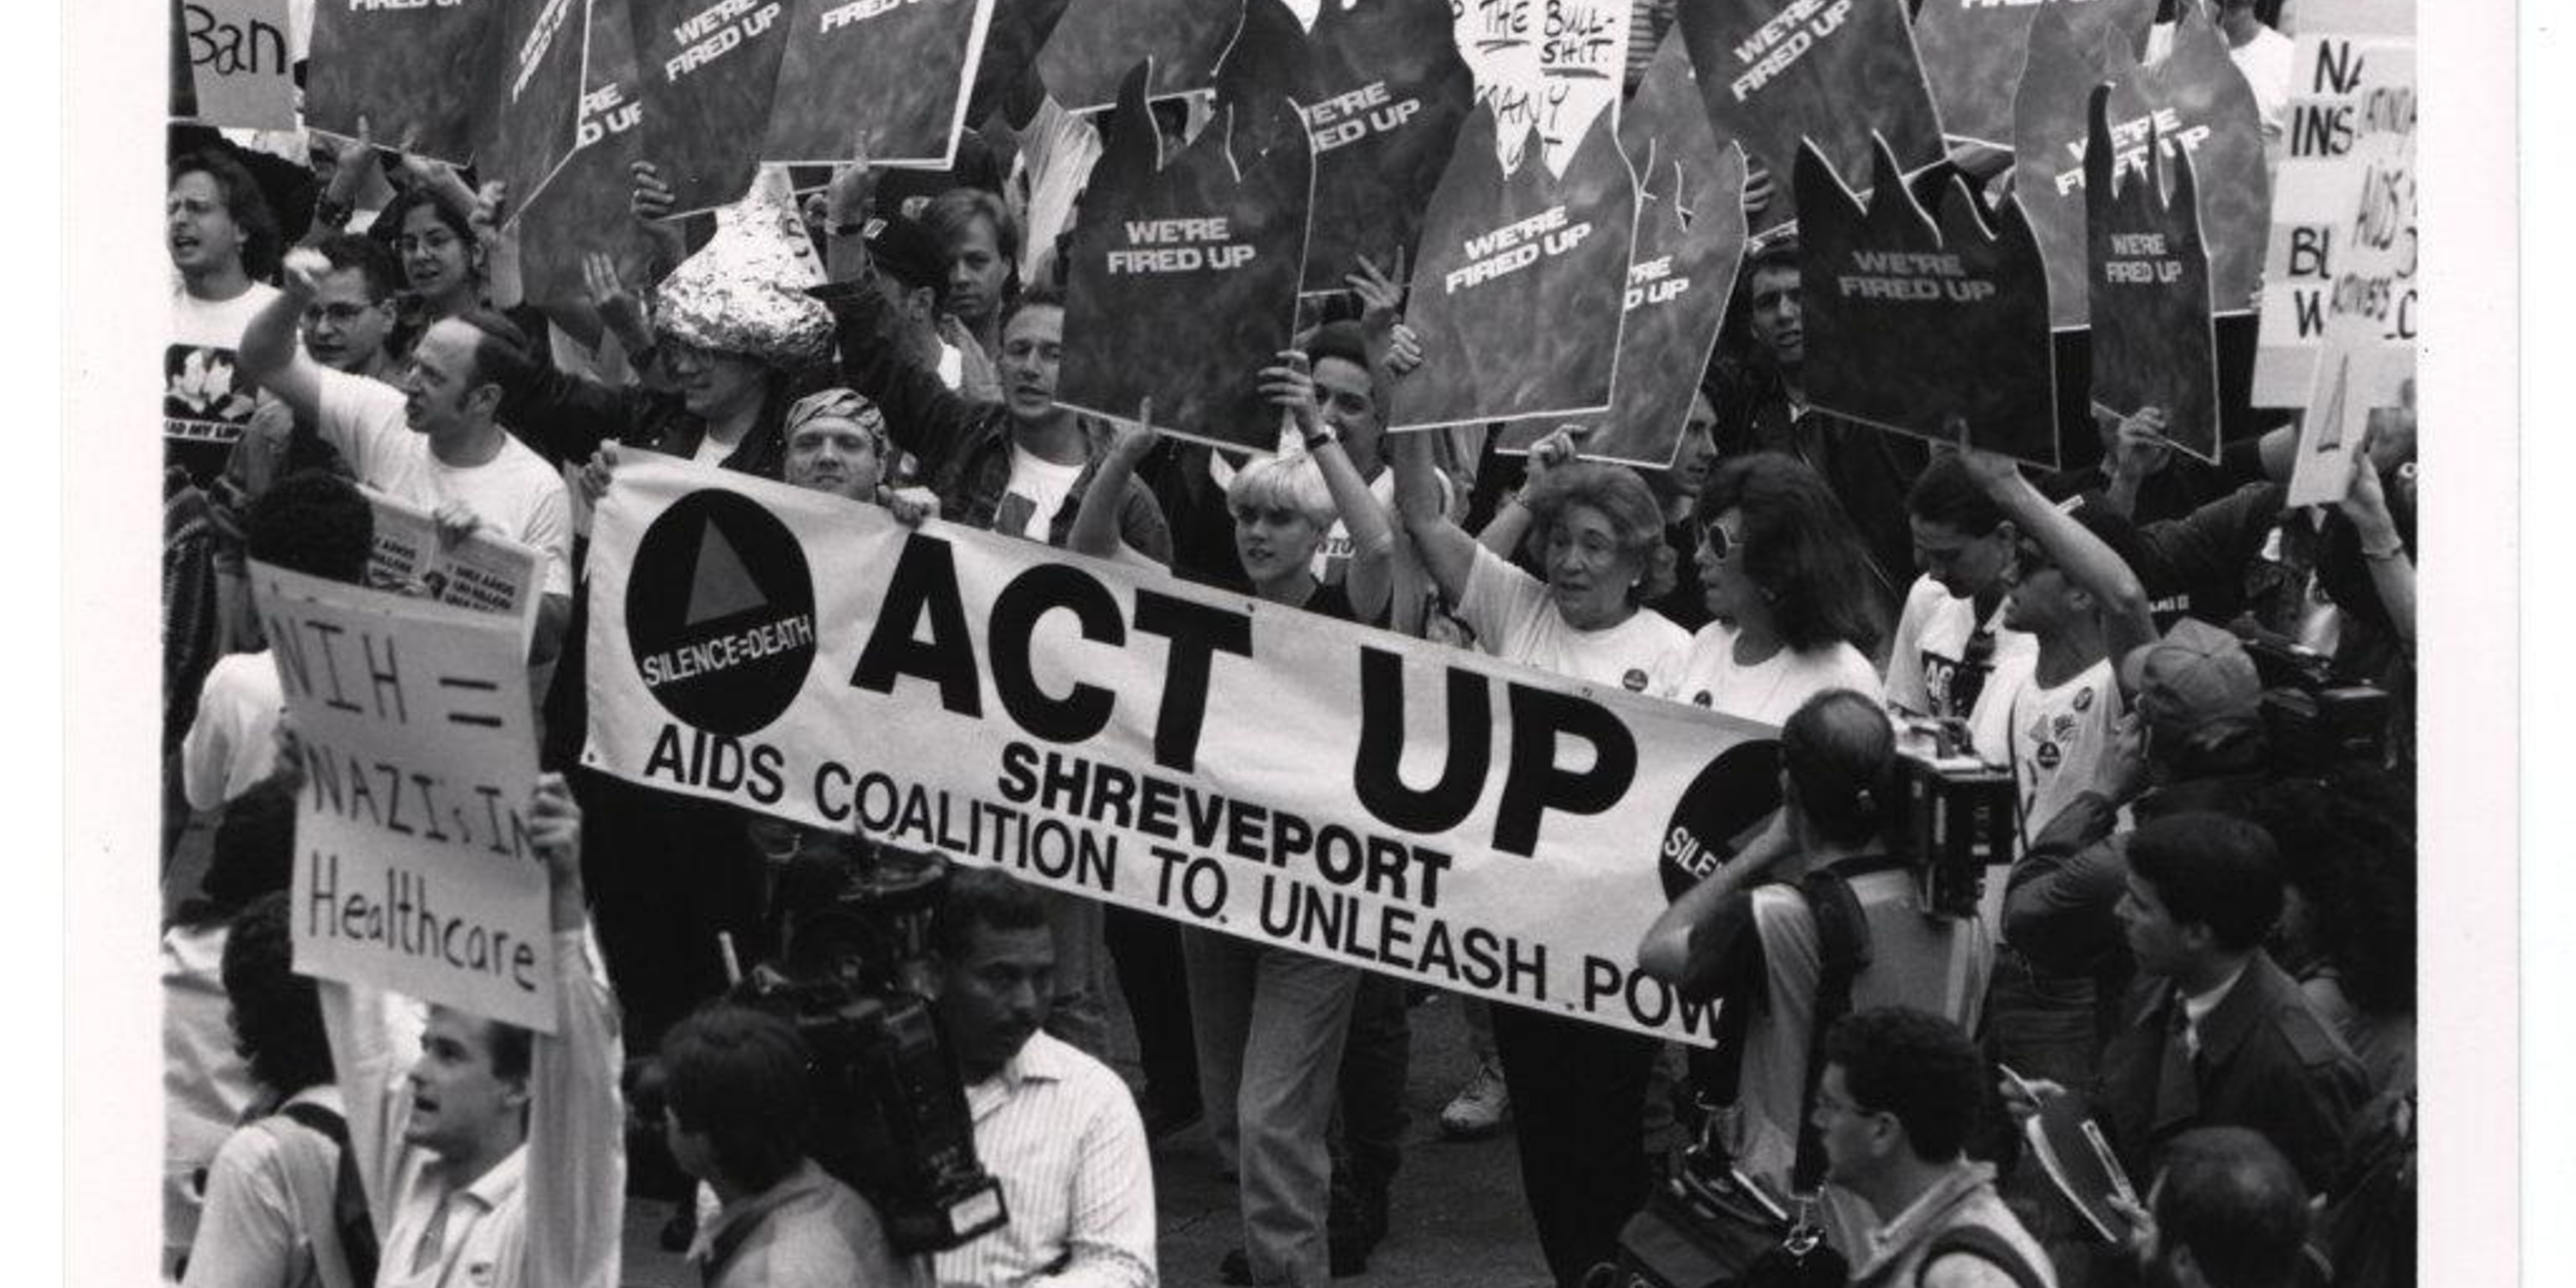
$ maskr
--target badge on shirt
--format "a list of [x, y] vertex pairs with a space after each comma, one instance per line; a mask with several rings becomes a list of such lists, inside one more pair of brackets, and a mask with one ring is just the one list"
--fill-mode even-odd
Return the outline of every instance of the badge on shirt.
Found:
[[2072, 702], [2073, 709], [2080, 713], [2088, 710], [2092, 704], [2095, 696], [2094, 690], [2087, 688], [2078, 691], [2074, 696]]
[[1705, 689], [1698, 692], [1693, 696], [1692, 701], [1695, 705], [1705, 708], [1713, 708], [1713, 697], [1710, 691]]
[[1642, 668], [1630, 668], [1622, 678], [1623, 687], [1632, 692], [1643, 692], [1647, 686], [1647, 674]]

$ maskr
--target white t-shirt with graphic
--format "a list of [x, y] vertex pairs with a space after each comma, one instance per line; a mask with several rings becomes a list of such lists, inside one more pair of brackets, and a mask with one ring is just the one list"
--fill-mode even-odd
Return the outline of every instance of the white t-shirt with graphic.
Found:
[[164, 357], [164, 413], [165, 459], [184, 466], [201, 482], [218, 473], [265, 395], [239, 368], [238, 348], [249, 321], [280, 292], [265, 283], [252, 282], [246, 291], [227, 301], [203, 301], [189, 294], [182, 285], [173, 284], [169, 338]]
[[1005, 493], [996, 512], [993, 530], [1023, 536], [1044, 544], [1050, 540], [1052, 520], [1071, 494], [1085, 467], [1081, 464], [1065, 465], [1047, 461], [1014, 442], [1011, 451], [1011, 467]]
[[2002, 663], [1990, 683], [1997, 687], [1996, 698], [2004, 702], [2010, 731], [2009, 758], [2015, 776], [2024, 846], [2041, 833], [2067, 803], [2095, 785], [2109, 757], [2120, 754], [2115, 729], [2124, 709], [2114, 669], [2107, 659], [2098, 661], [2059, 685], [2042, 688], [2035, 677], [2036, 650]]
[[1578, 630], [1562, 620], [1544, 583], [1479, 545], [1458, 613], [1489, 654], [1587, 683], [1624, 688], [1632, 692], [1653, 693], [1656, 677], [1672, 674], [1691, 645], [1689, 634], [1653, 610], [1641, 609], [1616, 626], [1594, 631]]
[[427, 436], [408, 427], [404, 394], [381, 381], [328, 369], [320, 370], [319, 434], [341, 452], [361, 484], [433, 512], [445, 501], [461, 501], [497, 533], [546, 553], [543, 593], [570, 594], [571, 527], [569, 498], [562, 476], [516, 437], [505, 433], [499, 455], [480, 466], [454, 467], [441, 462], [431, 453]]
[[[2006, 763], [2009, 751], [2005, 703], [1989, 700], [1999, 687], [1991, 678], [1997, 666], [2008, 659], [2036, 652], [2035, 636], [2003, 627], [2001, 604], [1981, 627], [1976, 620], [1973, 600], [1954, 597], [1935, 579], [1924, 575], [1911, 587], [1896, 629], [1885, 682], [1885, 700], [1912, 713], [1967, 721], [1976, 753], [1990, 763]], [[1982, 631], [1993, 641], [1984, 663], [1970, 664], [1971, 641]]]
[[1778, 727], [1813, 695], [1835, 689], [1852, 689], [1877, 702], [1882, 697], [1881, 679], [1865, 655], [1846, 641], [1802, 653], [1782, 647], [1762, 662], [1746, 667], [1734, 659], [1738, 630], [1725, 622], [1712, 622], [1698, 631], [1675, 670], [1665, 675], [1657, 690], [1662, 696], [1740, 718]]

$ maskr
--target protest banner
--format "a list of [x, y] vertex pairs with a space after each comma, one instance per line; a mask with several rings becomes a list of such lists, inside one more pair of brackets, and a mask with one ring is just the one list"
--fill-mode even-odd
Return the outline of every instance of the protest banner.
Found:
[[1280, 0], [1249, 0], [1243, 26], [1216, 73], [1219, 104], [1235, 104], [1237, 128], [1264, 118], [1243, 105], [1273, 102], [1281, 94], [1294, 101], [1313, 142], [1315, 169], [1303, 288], [1309, 295], [1342, 291], [1363, 256], [1390, 274], [1413, 257], [1423, 213], [1448, 161], [1473, 97], [1473, 83], [1450, 38], [1450, 16], [1444, 0], [1320, 0], [1311, 28], [1300, 30], [1294, 13]]
[[[1596, 427], [1580, 444], [1583, 457], [1659, 470], [1671, 465], [1719, 334], [1746, 240], [1744, 154], [1731, 140], [1721, 140], [1707, 117], [1680, 39], [1668, 35], [1618, 124], [1622, 151], [1641, 168], [1635, 238], [1628, 274], [1610, 410], [1600, 416], [1572, 418]], [[1497, 450], [1522, 454], [1563, 422], [1563, 417], [1514, 421], [1505, 426]]]
[[1480, 103], [1470, 114], [1425, 217], [1405, 320], [1422, 343], [1425, 364], [1397, 384], [1388, 405], [1389, 430], [1434, 428], [1516, 418], [1584, 414], [1607, 411], [1612, 398], [1637, 205], [1635, 181], [1606, 114], [1599, 114], [1562, 175], [1553, 177], [1537, 154], [1524, 153], [1520, 166], [1506, 173], [1491, 138], [1497, 126], [1494, 104]]
[[509, 200], [503, 216], [506, 226], [538, 196], [579, 146], [590, 0], [499, 0], [495, 13], [498, 57], [490, 65], [484, 93], [488, 111], [479, 131], [475, 162], [479, 179], [504, 181]]
[[[2015, 100], [2024, 68], [2033, 19], [2043, 10], [2030, 4], [1996, 3], [1992, 0], [1924, 0], [1913, 22], [1916, 46], [1947, 137], [2008, 151], [2015, 146]], [[2134, 54], [2142, 47], [2158, 10], [2157, 0], [2060, 0], [2045, 9], [2062, 17], [2080, 49], [2099, 49], [2106, 35], [2116, 34]]]
[[298, 811], [290, 908], [294, 966], [299, 973], [387, 990], [542, 1032], [554, 1032], [558, 1010], [546, 871], [531, 844], [526, 816], [538, 776], [527, 675], [520, 641], [508, 620], [297, 574], [253, 562], [252, 591], [302, 751], [305, 782]]
[[495, 52], [496, 17], [502, 0], [459, 0], [448, 4], [391, 6], [380, 0], [316, 0], [309, 50], [304, 107], [306, 127], [354, 139], [360, 117], [366, 117], [375, 140], [390, 146], [408, 138], [413, 153], [460, 165], [470, 162], [485, 118], [481, 96], [470, 88], [481, 86]]
[[1476, 102], [1492, 106], [1498, 123], [1492, 143], [1506, 172], [1518, 167], [1525, 142], [1535, 136], [1551, 173], [1562, 176], [1597, 118], [1606, 111], [1616, 120], [1623, 83], [1631, 6], [1623, 0], [1456, 0], [1452, 3], [1454, 43], [1472, 78]]
[[[2341, 275], [2342, 227], [2356, 207], [2358, 189], [2369, 162], [2355, 155], [2366, 133], [2385, 131], [2370, 120], [2371, 105], [2402, 87], [2412, 96], [2412, 24], [2405, 14], [2374, 16], [2367, 5], [2310, 0], [2302, 5], [2284, 142], [2265, 257], [2265, 288], [2252, 395], [2258, 407], [2312, 406], [2334, 285]], [[2412, 251], [2416, 236], [2410, 215], [2401, 237], [2410, 252], [2395, 279], [2378, 348], [2380, 360], [2410, 363], [2418, 331]]]
[[2184, 453], [2216, 464], [2220, 442], [2216, 338], [2210, 305], [2209, 259], [2201, 237], [2193, 155], [2185, 151], [2158, 165], [2160, 136], [2151, 129], [2147, 165], [2133, 176], [2116, 173], [2108, 107], [2112, 88], [2096, 87], [2091, 104], [2092, 129], [2085, 158], [2091, 336], [2091, 401], [2100, 409], [2122, 419], [2150, 406], [2166, 413], [2165, 437]]
[[2084, 158], [2092, 90], [2106, 80], [2114, 87], [2108, 110], [2118, 175], [2144, 174], [2151, 132], [2168, 160], [2186, 152], [2192, 159], [2215, 313], [2249, 311], [2262, 276], [2262, 248], [2270, 218], [2271, 191], [2256, 102], [2212, 20], [2194, 8], [2176, 25], [2171, 50], [2163, 61], [2142, 69], [2126, 37], [2108, 32], [2088, 48], [2053, 8], [2032, 22], [2027, 65], [2016, 103], [2014, 192], [2024, 206], [2048, 268], [2053, 325], [2069, 329], [2089, 325]]
[[1863, 175], [1875, 164], [1873, 135], [1883, 139], [1906, 176], [1945, 159], [1942, 127], [1901, 0], [1692, 0], [1680, 6], [1678, 19], [1704, 101], [1716, 127], [1734, 138], [1775, 177], [1794, 173], [1802, 147], [1812, 143], [1840, 175]]
[[575, 135], [575, 150], [544, 189], [518, 206], [515, 229], [520, 240], [521, 286], [526, 300], [540, 306], [588, 303], [583, 264], [588, 253], [609, 254], [616, 262], [622, 281], [638, 291], [648, 283], [652, 248], [631, 214], [631, 162], [641, 158], [641, 90], [627, 0], [590, 0], [585, 83]]
[[795, 0], [761, 158], [771, 163], [835, 163], [849, 158], [856, 137], [867, 136], [871, 163], [892, 168], [945, 169], [954, 162], [959, 133], [965, 128], [970, 86], [993, 18], [995, 0]]
[[2391, 41], [2368, 48], [2364, 55], [2373, 65], [2369, 87], [2362, 92], [2348, 159], [2360, 171], [2345, 218], [2331, 226], [2332, 274], [2324, 293], [2324, 344], [2318, 351], [2316, 382], [2303, 418], [2300, 449], [2286, 501], [2293, 506], [2329, 502], [2344, 496], [2353, 454], [2360, 449], [2373, 411], [2411, 404], [2414, 357], [2411, 307], [2416, 258], [2416, 98], [2413, 42]]
[[1800, 212], [1806, 395], [1816, 408], [1901, 433], [1993, 451], [2051, 470], [2059, 463], [2047, 278], [2028, 222], [2011, 196], [1988, 212], [1963, 180], [1953, 175], [1928, 213], [1899, 176], [1897, 156], [1880, 144], [1866, 208], [1814, 146], [1802, 152], [1794, 177]]
[[741, 200], [757, 169], [761, 142], [771, 114], [780, 63], [787, 41], [786, 0], [628, 0], [643, 103], [643, 149], [674, 193], [674, 217], [702, 212]]
[[173, 5], [175, 57], [183, 62], [193, 97], [186, 110], [173, 113], [211, 126], [274, 130], [296, 130], [295, 91], [288, 45], [289, 0], [179, 0]]
[[1143, 400], [1152, 399], [1154, 424], [1178, 436], [1227, 447], [1275, 450], [1280, 436], [1280, 412], [1258, 393], [1258, 373], [1290, 344], [1302, 271], [1313, 159], [1305, 137], [1292, 130], [1266, 154], [1235, 142], [1240, 129], [1224, 114], [1168, 162], [1146, 97], [1151, 71], [1141, 64], [1130, 75], [1104, 132], [1102, 155], [1091, 173], [1064, 256], [1067, 313], [1058, 402], [1095, 415], [1133, 421]]
[[[967, 121], [980, 131], [1004, 114], [1009, 95], [1021, 89], [1033, 72], [1037, 58], [1063, 16], [1069, 0], [996, 0], [975, 71], [971, 74]], [[1033, 111], [1038, 95], [1030, 95], [1023, 110]], [[1020, 117], [1017, 124], [1027, 125], [1026, 117]]]
[[592, 548], [587, 765], [625, 780], [834, 830], [849, 829], [1123, 907], [1494, 1000], [1707, 1046], [1711, 1016], [1634, 971], [1636, 943], [1673, 894], [1721, 865], [1778, 801], [1776, 740], [1765, 727], [1189, 584], [1166, 575], [933, 521], [908, 530], [879, 508], [687, 464], [650, 461], [623, 468], [598, 513]]
[[479, 531], [453, 543], [441, 542], [432, 513], [383, 494], [369, 492], [368, 497], [374, 517], [368, 579], [371, 586], [399, 591], [445, 605], [509, 617], [519, 625], [523, 647], [534, 635], [542, 598], [546, 553], [487, 531]]
[[1147, 91], [1149, 99], [1194, 92], [1212, 87], [1215, 69], [1243, 17], [1243, 0], [1069, 0], [1038, 56], [1036, 68], [1049, 92], [1069, 110], [1082, 111], [1110, 106], [1123, 91], [1125, 73], [1142, 59], [1153, 68]]

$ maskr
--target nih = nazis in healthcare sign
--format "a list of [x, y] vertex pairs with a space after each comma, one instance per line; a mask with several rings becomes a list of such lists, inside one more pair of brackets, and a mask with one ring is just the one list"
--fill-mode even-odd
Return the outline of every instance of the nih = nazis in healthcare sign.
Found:
[[858, 832], [1188, 925], [1571, 1018], [1708, 1045], [1715, 1015], [1634, 969], [1636, 945], [1674, 894], [1729, 860], [1732, 843], [1777, 805], [1775, 741], [1765, 727], [1197, 586], [1166, 575], [933, 521], [908, 530], [878, 508], [671, 460], [621, 467], [594, 526], [587, 765], [642, 786], [740, 805], [813, 827]]
[[543, 1032], [554, 1032], [558, 1015], [546, 871], [533, 846], [526, 814], [538, 777], [523, 647], [513, 620], [317, 579], [253, 563], [252, 588], [302, 750], [304, 780], [296, 826], [290, 923], [298, 972], [383, 989]]

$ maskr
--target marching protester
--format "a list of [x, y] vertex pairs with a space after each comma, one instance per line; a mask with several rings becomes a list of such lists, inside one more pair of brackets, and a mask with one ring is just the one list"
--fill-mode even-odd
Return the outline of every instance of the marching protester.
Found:
[[1971, 475], [1964, 459], [1955, 453], [1935, 457], [1909, 491], [1906, 502], [1917, 567], [1924, 571], [1907, 593], [1897, 622], [1885, 674], [1886, 699], [1893, 710], [1967, 725], [1970, 746], [1989, 763], [2009, 763], [2008, 702], [1989, 697], [2007, 687], [1990, 683], [1999, 665], [2037, 648], [2033, 636], [2005, 625], [2003, 616], [2020, 534]]
[[1002, 329], [1024, 284], [1019, 272], [1021, 253], [1018, 223], [998, 195], [980, 188], [959, 186], [937, 196], [919, 215], [922, 226], [935, 240], [946, 263], [944, 308], [994, 362], [1002, 359]]
[[252, 412], [259, 390], [238, 365], [236, 353], [253, 318], [278, 295], [273, 279], [281, 252], [279, 225], [253, 178], [225, 152], [206, 151], [177, 158], [170, 166], [165, 212], [165, 239], [174, 272], [164, 390], [165, 437], [168, 463], [199, 483], [212, 478]]

